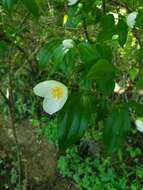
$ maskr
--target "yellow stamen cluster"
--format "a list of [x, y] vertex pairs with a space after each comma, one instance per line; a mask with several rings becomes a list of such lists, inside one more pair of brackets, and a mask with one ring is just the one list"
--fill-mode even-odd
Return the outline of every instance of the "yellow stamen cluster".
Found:
[[59, 87], [55, 86], [57, 87], [52, 88], [52, 94], [53, 98], [58, 99], [62, 98], [63, 92], [63, 88]]

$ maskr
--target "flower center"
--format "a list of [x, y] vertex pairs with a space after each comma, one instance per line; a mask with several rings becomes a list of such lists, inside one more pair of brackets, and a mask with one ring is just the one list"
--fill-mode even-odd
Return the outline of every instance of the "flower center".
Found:
[[59, 87], [56, 87], [52, 88], [52, 94], [53, 98], [58, 99], [60, 99], [62, 97], [63, 93], [63, 88]]

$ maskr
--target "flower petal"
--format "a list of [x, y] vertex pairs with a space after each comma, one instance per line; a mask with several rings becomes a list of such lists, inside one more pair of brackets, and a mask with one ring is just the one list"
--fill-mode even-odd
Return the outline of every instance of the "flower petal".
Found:
[[64, 41], [63, 39], [63, 43], [62, 41], [64, 48], [65, 49], [70, 49], [74, 47], [73, 40], [71, 39], [65, 39]]
[[135, 121], [135, 125], [136, 125], [138, 131], [143, 132], [143, 121], [138, 119]]
[[136, 18], [138, 14], [138, 12], [133, 12], [129, 14], [128, 13], [127, 20], [127, 25], [132, 29], [134, 27]]
[[44, 101], [43, 102], [43, 107], [44, 111], [51, 115], [52, 114], [60, 110], [64, 105], [67, 100], [68, 96], [68, 92], [69, 91], [65, 90], [62, 98], [58, 100], [53, 98], [45, 97]]
[[48, 81], [41, 82], [33, 88], [34, 92], [34, 93], [39, 96], [44, 97], [43, 106], [43, 108], [47, 113], [52, 114], [56, 112], [62, 108], [66, 101], [68, 97], [68, 89], [65, 85], [60, 82], [54, 80], [50, 80]]
[[67, 87], [65, 85], [57, 81], [53, 80], [49, 80], [47, 81], [41, 82], [34, 87], [33, 90], [35, 94], [41, 97], [45, 97], [48, 96], [46, 97], [50, 96], [51, 98], [51, 88], [55, 86], [60, 86], [64, 88]]
[[76, 4], [78, 0], [68, 0], [68, 5], [70, 6]]
[[123, 94], [125, 92], [125, 88], [121, 87], [118, 83], [115, 83], [115, 85], [114, 92], [118, 94]]

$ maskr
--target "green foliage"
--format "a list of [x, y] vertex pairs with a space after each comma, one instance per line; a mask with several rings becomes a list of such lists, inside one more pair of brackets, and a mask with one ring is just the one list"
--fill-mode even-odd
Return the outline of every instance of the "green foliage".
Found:
[[45, 66], [46, 68], [53, 55], [53, 52], [55, 49], [59, 44], [58, 40], [52, 40], [50, 41], [43, 46], [40, 51], [37, 57], [37, 58], [39, 62], [39, 68], [40, 70], [45, 69]]
[[118, 189], [119, 190], [124, 190], [137, 189], [142, 187], [141, 182], [139, 185], [136, 180], [132, 181], [132, 183], [128, 184], [128, 180], [137, 173], [137, 176], [141, 176], [139, 177], [141, 180], [142, 173], [142, 169], [140, 168], [134, 169], [134, 171], [132, 171], [126, 166], [122, 163], [121, 162], [119, 166], [118, 164], [118, 168], [117, 172], [113, 167], [109, 168], [110, 158], [107, 158], [102, 160], [96, 159], [96, 161], [91, 160], [93, 159], [87, 158], [83, 160], [80, 156], [79, 157], [75, 149], [72, 149], [72, 150], [68, 152], [66, 157], [61, 157], [59, 161], [58, 166], [60, 169], [62, 174], [70, 178], [74, 179], [79, 186], [79, 188], [84, 188], [88, 190], [92, 190], [94, 189], [98, 190], [101, 189], [110, 190], [110, 189], [114, 190]]
[[5, 42], [4, 41], [0, 41], [0, 57], [2, 57], [2, 59], [5, 55], [8, 49]]
[[3, 1], [3, 5], [6, 10], [10, 13], [11, 13], [13, 7], [14, 1], [15, 0], [1, 0]]
[[129, 113], [127, 109], [121, 108], [114, 108], [110, 115], [108, 117], [104, 127], [103, 138], [103, 139], [105, 146], [105, 150], [110, 154], [115, 152], [119, 149], [120, 145], [124, 142], [124, 140], [127, 135], [129, 131], [130, 123]]
[[39, 8], [35, 0], [29, 0], [31, 1], [27, 0], [22, 0], [22, 1], [25, 6], [29, 11], [31, 13], [32, 13], [33, 16], [37, 18], [39, 17]]
[[116, 33], [116, 29], [115, 25], [114, 16], [111, 14], [107, 15], [104, 15], [102, 19], [101, 20], [101, 29], [102, 27], [100, 34], [99, 32], [98, 41], [103, 42], [109, 40], [111, 40], [113, 35]]
[[[115, 73], [116, 75], [116, 70], [114, 66], [106, 60], [102, 59], [100, 59], [97, 63], [93, 65], [89, 71], [88, 76], [90, 78], [94, 78], [96, 79], [97, 87], [98, 90], [108, 95], [112, 93], [115, 85], [114, 83]], [[108, 85], [109, 84], [111, 85]]]
[[127, 106], [127, 107], [132, 109], [134, 112], [135, 110], [135, 112], [137, 116], [138, 117], [142, 117], [143, 113], [142, 104], [138, 103], [134, 101], [130, 101], [126, 104]]
[[[40, 81], [49, 79], [63, 81], [66, 86], [69, 87], [69, 97], [66, 104], [58, 115], [58, 125], [59, 145], [61, 152], [79, 140], [91, 124], [107, 121], [104, 128], [104, 139], [107, 151], [111, 153], [117, 151], [125, 138], [126, 132], [133, 127], [129, 125], [130, 121], [134, 121], [136, 117], [142, 117], [143, 111], [142, 107], [143, 103], [142, 97], [143, 79], [143, 71], [142, 64], [143, 58], [142, 41], [143, 37], [142, 26], [142, 11], [143, 9], [141, 0], [135, 1], [104, 1], [86, 1], [82, 0], [71, 6], [67, 4], [68, 2], [56, 0], [52, 1], [30, 0], [15, 1], [13, 0], [3, 0], [0, 9], [2, 17], [0, 19], [1, 30], [0, 35], [1, 39], [0, 44], [0, 71], [2, 91], [4, 95], [9, 93], [9, 73], [12, 73], [12, 77], [13, 95], [16, 119], [24, 117], [39, 117], [43, 114], [38, 101], [34, 96], [32, 92], [33, 86]], [[131, 31], [127, 25], [127, 19], [128, 13], [135, 10], [138, 12], [134, 27]], [[67, 38], [73, 41], [73, 47], [64, 47], [63, 43]], [[1, 109], [6, 117], [8, 114], [8, 105]], [[119, 84], [124, 89], [122, 93], [114, 88]], [[36, 22], [32, 20], [29, 13], [38, 18]], [[127, 110], [118, 109], [125, 106]], [[0, 101], [3, 105], [6, 98]], [[111, 113], [113, 107], [117, 108]], [[12, 13], [10, 18], [8, 13]], [[80, 92], [78, 96], [74, 95]]]
[[65, 27], [69, 27], [73, 28], [77, 26], [81, 21], [81, 16], [78, 14], [79, 12], [78, 8], [75, 6], [73, 7], [71, 7], [68, 11], [68, 18], [66, 24], [65, 22]]
[[127, 40], [128, 28], [127, 24], [126, 23], [123, 19], [119, 19], [117, 27], [117, 33], [119, 36], [119, 43], [121, 47], [123, 47]]
[[136, 26], [140, 28], [141, 29], [143, 29], [142, 18], [143, 20], [143, 9], [140, 9], [137, 16], [136, 22]]
[[[89, 150], [89, 146], [88, 142], [101, 142], [102, 136], [103, 136], [102, 131], [102, 126], [100, 125], [99, 127], [95, 126], [88, 128], [85, 133], [79, 144], [79, 143], [66, 150], [66, 156], [60, 156], [58, 162], [58, 168], [60, 172], [63, 176], [68, 177], [76, 183], [77, 188], [82, 189], [84, 188], [88, 190], [92, 190], [96, 187], [97, 189], [102, 189], [109, 190], [111, 189], [126, 190], [142, 188], [142, 161], [139, 160], [142, 159], [142, 147], [137, 146], [139, 137], [134, 130], [134, 134], [130, 140], [130, 142], [135, 141], [137, 143], [133, 148], [132, 144], [126, 144], [125, 149], [124, 147], [124, 152], [118, 151], [116, 155], [113, 158], [109, 157], [104, 157], [102, 153], [103, 152], [101, 148], [100, 143], [94, 143]], [[41, 139], [44, 135], [48, 141], [53, 138], [53, 143], [56, 144], [56, 142], [54, 139], [58, 139], [55, 135], [57, 132], [57, 128], [56, 121], [49, 121], [46, 117], [42, 121], [46, 127], [41, 128], [42, 133], [36, 132]], [[84, 142], [86, 143], [85, 150], [81, 148]], [[132, 183], [129, 183], [129, 179], [133, 178]], [[38, 121], [33, 123], [34, 125], [38, 125]], [[138, 180], [134, 179], [138, 177]]]
[[59, 130], [58, 134], [59, 148], [61, 152], [63, 152], [71, 145], [80, 139], [83, 135], [89, 124], [90, 119], [91, 115], [91, 103], [89, 97], [86, 95], [78, 94], [71, 98], [70, 100], [65, 106], [61, 112], [58, 117], [58, 126]]
[[[138, 189], [142, 188], [142, 167], [142, 163], [139, 165], [139, 157], [141, 159], [142, 151], [138, 146], [138, 148], [127, 145], [127, 146], [122, 154], [119, 150], [114, 158], [108, 157], [103, 157], [103, 155], [99, 153], [98, 145], [96, 143], [94, 150], [96, 153], [94, 157], [87, 155], [87, 153], [89, 150], [87, 147], [84, 154], [81, 154], [81, 145], [74, 145], [71, 149], [67, 149], [66, 156], [60, 156], [58, 163], [58, 167], [62, 175], [69, 178], [74, 180], [79, 188], [89, 190], [97, 189], [97, 190], [101, 189], [108, 190], [112, 189], [115, 190], [125, 190]], [[93, 129], [88, 131], [82, 140], [86, 142], [90, 141], [91, 139], [97, 141], [101, 140], [102, 133], [99, 128]], [[129, 183], [130, 179], [133, 179], [131, 184]], [[138, 178], [140, 180], [135, 180]]]
[[89, 43], [84, 42], [80, 42], [82, 43], [79, 43], [78, 47], [80, 55], [80, 58], [83, 63], [85, 63], [85, 65], [89, 63], [93, 62], [99, 58], [100, 56], [97, 50], [94, 46]]
[[49, 144], [56, 145], [57, 147], [58, 143], [58, 137], [57, 122], [56, 120], [52, 120], [50, 121], [47, 117], [43, 117], [41, 123], [42, 121], [42, 127], [39, 127], [40, 123], [38, 122], [40, 121], [35, 119], [34, 121], [32, 118], [31, 123], [33, 125], [38, 127], [35, 130], [36, 135], [37, 139], [40, 139], [44, 137], [47, 141]]

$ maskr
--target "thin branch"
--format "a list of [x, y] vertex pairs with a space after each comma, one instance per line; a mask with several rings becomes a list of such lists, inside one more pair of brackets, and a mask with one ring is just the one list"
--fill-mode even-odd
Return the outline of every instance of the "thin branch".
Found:
[[86, 21], [85, 17], [83, 20], [83, 24], [84, 32], [86, 38], [88, 42], [93, 43], [89, 36], [86, 22]]
[[102, 5], [103, 13], [106, 13], [106, 0], [102, 0]]
[[15, 111], [14, 106], [13, 93], [12, 82], [11, 77], [10, 75], [9, 86], [9, 103], [8, 107], [9, 105], [9, 110], [11, 122], [11, 126], [13, 133], [13, 134], [15, 141], [17, 153], [18, 166], [20, 167], [18, 167], [19, 173], [19, 185], [21, 185], [22, 181], [21, 183], [22, 171], [22, 166], [21, 155], [20, 146], [18, 142], [18, 139], [15, 126]]
[[13, 102], [12, 89], [12, 84], [10, 80], [9, 83], [9, 88], [10, 86], [9, 93], [9, 100], [0, 88], [0, 93], [1, 95], [4, 99], [8, 106], [9, 110], [11, 125], [12, 130], [15, 141], [17, 152], [17, 156], [19, 168], [19, 184], [21, 184], [22, 168], [21, 158], [20, 151], [20, 147], [19, 145], [17, 136], [15, 127], [14, 122], [15, 124], [15, 114]]

